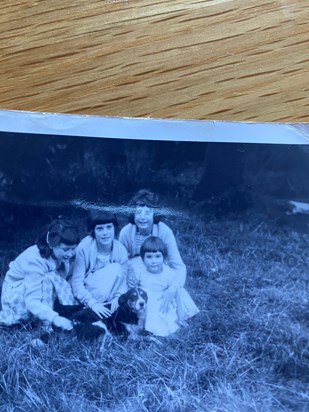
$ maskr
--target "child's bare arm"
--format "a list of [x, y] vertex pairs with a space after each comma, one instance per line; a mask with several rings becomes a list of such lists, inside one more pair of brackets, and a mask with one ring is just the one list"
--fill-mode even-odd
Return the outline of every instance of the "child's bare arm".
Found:
[[129, 288], [140, 287], [140, 281], [133, 266], [129, 264], [127, 270], [127, 284]]

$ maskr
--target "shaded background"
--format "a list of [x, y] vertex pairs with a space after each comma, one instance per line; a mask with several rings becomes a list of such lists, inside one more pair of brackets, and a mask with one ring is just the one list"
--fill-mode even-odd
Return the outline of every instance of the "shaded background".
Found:
[[0, 133], [0, 238], [9, 239], [18, 231], [43, 223], [60, 214], [71, 215], [83, 215], [84, 211], [77, 203], [88, 202], [108, 206], [119, 206], [126, 205], [134, 192], [145, 187], [158, 192], [163, 200], [163, 204], [183, 213], [195, 212], [206, 217], [210, 215], [221, 218], [227, 215], [239, 216], [246, 210], [256, 211], [282, 223], [285, 219], [289, 199], [298, 200], [309, 200], [309, 188], [307, 182], [309, 171], [309, 150], [307, 146], [250, 144], [123, 140], [77, 137]]

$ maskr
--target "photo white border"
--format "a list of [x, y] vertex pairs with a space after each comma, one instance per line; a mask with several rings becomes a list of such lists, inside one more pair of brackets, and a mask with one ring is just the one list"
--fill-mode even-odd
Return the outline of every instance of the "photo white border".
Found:
[[6, 132], [74, 136], [146, 140], [156, 140], [204, 142], [243, 143], [286, 144], [298, 144], [309, 145], [309, 123], [275, 123], [220, 121], [213, 120], [182, 120], [143, 118], [111, 117], [92, 115], [86, 115], [51, 113], [34, 112], [7, 110], [0, 110], [0, 132]]

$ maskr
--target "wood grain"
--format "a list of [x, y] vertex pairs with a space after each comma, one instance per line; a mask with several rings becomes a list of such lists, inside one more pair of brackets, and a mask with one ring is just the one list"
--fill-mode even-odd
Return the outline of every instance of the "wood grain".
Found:
[[309, 62], [309, 0], [156, 0], [152, 1], [140, 0], [117, 1], [53, 0], [28, 1], [24, 0], [2, 0], [0, 12], [0, 108], [5, 109], [126, 116], [265, 121], [309, 121], [308, 76]]

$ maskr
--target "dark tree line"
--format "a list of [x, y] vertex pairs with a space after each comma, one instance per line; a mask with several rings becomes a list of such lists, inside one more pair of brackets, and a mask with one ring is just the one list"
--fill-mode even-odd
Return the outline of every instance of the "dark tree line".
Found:
[[8, 224], [24, 217], [29, 222], [40, 215], [42, 207], [49, 208], [52, 215], [53, 208], [60, 209], [77, 200], [102, 204], [126, 204], [133, 192], [143, 187], [147, 187], [160, 193], [162, 197], [172, 202], [192, 206], [199, 205], [220, 215], [232, 212], [237, 213], [248, 207], [254, 207], [257, 200], [265, 195], [283, 199], [291, 197], [309, 199], [309, 189], [307, 183], [309, 171], [308, 150], [303, 146], [242, 144], [124, 140], [76, 137], [49, 136], [3, 133], [0, 136], [0, 178], [1, 226], [5, 228]]

